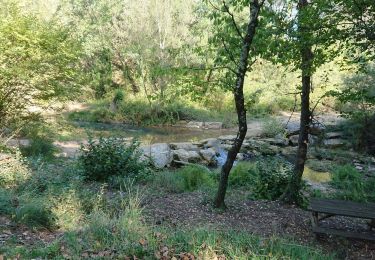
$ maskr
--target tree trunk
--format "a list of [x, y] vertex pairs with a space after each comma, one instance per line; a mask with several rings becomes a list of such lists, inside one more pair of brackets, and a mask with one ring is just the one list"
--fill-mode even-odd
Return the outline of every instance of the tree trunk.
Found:
[[258, 15], [263, 2], [263, 0], [260, 4], [258, 0], [253, 0], [250, 5], [250, 19], [247, 28], [246, 34], [243, 40], [241, 53], [239, 66], [238, 67], [236, 83], [233, 91], [238, 119], [238, 123], [239, 129], [234, 143], [228, 153], [227, 159], [222, 167], [219, 185], [216, 197], [214, 203], [214, 207], [219, 208], [225, 208], [225, 203], [224, 201], [228, 183], [229, 174], [238, 153], [241, 147], [247, 131], [246, 111], [244, 101], [243, 87], [246, 73], [248, 68], [248, 62], [250, 49], [258, 24]]
[[[311, 79], [313, 54], [312, 53], [311, 45], [305, 37], [308, 33], [308, 28], [305, 28], [300, 19], [298, 25], [301, 36], [300, 42], [301, 46], [301, 64], [302, 78], [301, 101], [301, 106], [300, 129], [297, 154], [292, 178], [282, 198], [286, 203], [300, 203], [300, 196], [301, 182], [305, 164], [307, 152], [309, 126], [311, 121], [310, 102]], [[308, 5], [308, 0], [299, 0], [299, 12]]]

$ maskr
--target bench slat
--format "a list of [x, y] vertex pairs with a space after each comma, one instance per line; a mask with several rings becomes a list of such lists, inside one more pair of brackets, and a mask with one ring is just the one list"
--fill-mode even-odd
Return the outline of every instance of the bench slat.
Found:
[[350, 238], [354, 238], [366, 240], [370, 240], [375, 241], [375, 233], [364, 232], [362, 233], [351, 232], [333, 229], [320, 227], [313, 227], [313, 232], [315, 233], [328, 234], [342, 236]]
[[332, 214], [345, 216], [363, 218], [371, 219], [375, 219], [375, 203], [360, 203], [348, 201], [339, 200], [319, 199], [312, 199], [310, 203], [309, 210], [311, 211], [329, 214]]

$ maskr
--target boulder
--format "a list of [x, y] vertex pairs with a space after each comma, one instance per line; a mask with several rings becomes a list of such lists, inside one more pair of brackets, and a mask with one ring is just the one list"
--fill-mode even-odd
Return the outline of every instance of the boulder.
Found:
[[324, 125], [320, 124], [311, 124], [309, 130], [309, 134], [317, 136], [322, 134], [323, 133], [325, 128]]
[[260, 139], [263, 141], [268, 143], [272, 145], [280, 146], [284, 147], [282, 146], [287, 146], [288, 144], [288, 139], [284, 138], [278, 138], [274, 137], [276, 138], [268, 138]]
[[202, 158], [206, 161], [208, 165], [215, 165], [217, 163], [216, 158], [216, 151], [214, 149], [210, 148], [206, 149], [203, 149], [199, 152]]
[[170, 148], [174, 150], [178, 150], [180, 149], [192, 151], [199, 151], [198, 145], [188, 142], [183, 142], [179, 143], [170, 143]]
[[204, 122], [204, 128], [209, 129], [222, 129], [223, 125], [223, 123], [221, 122]]
[[205, 125], [204, 124], [203, 122], [193, 121], [191, 121], [187, 123], [186, 126], [186, 127], [191, 128], [201, 128]]
[[[289, 137], [289, 144], [293, 146], [298, 146], [299, 135], [294, 135]], [[318, 137], [317, 137], [313, 135], [309, 134], [308, 137], [308, 142], [309, 144], [313, 144], [318, 142]]]
[[241, 161], [245, 160], [246, 159], [244, 153], [238, 153], [236, 157], [236, 160]]
[[26, 139], [11, 139], [5, 144], [9, 147], [14, 147], [12, 148], [19, 147], [26, 147], [30, 145], [30, 140]]
[[329, 132], [325, 134], [325, 138], [328, 139], [335, 139], [339, 138], [343, 136], [343, 133], [341, 132]]
[[232, 145], [228, 144], [221, 144], [220, 146], [222, 149], [227, 151], [231, 149]]
[[172, 152], [173, 156], [173, 160], [178, 161], [193, 163], [197, 163], [202, 161], [201, 156], [195, 151], [187, 151], [183, 149], [179, 149], [177, 150], [173, 150]]
[[200, 141], [200, 145], [205, 148], [219, 147], [218, 146], [220, 145], [220, 141], [218, 139], [214, 138], [207, 138], [209, 139], [205, 139]]
[[225, 142], [228, 141], [233, 141], [235, 140], [237, 136], [235, 135], [225, 135], [227, 136], [222, 136], [218, 137], [218, 139]]
[[172, 161], [171, 150], [168, 144], [166, 143], [156, 143], [158, 144], [154, 144], [140, 147], [144, 154], [143, 159], [149, 158], [155, 167], [160, 169], [170, 165]]
[[300, 129], [300, 126], [298, 122], [290, 122], [286, 125], [285, 129], [288, 137], [289, 136], [290, 136], [298, 134]]
[[293, 135], [289, 137], [289, 144], [293, 146], [297, 146], [298, 145], [299, 135]]
[[341, 139], [327, 139], [323, 141], [324, 145], [328, 148], [336, 148], [344, 146], [345, 142]]

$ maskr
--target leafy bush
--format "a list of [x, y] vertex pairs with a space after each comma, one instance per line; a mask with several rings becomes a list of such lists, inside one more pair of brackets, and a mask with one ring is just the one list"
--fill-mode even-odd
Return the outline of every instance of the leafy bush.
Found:
[[83, 167], [83, 175], [87, 180], [106, 181], [113, 176], [120, 176], [138, 179], [142, 178], [147, 172], [147, 163], [140, 160], [141, 154], [138, 149], [139, 145], [138, 141], [133, 141], [129, 144], [125, 144], [125, 140], [118, 138], [106, 138], [100, 137], [97, 142], [90, 137], [87, 145], [81, 145], [79, 160]]
[[28, 157], [31, 156], [36, 157], [40, 157], [42, 156], [44, 158], [49, 159], [53, 158], [54, 154], [57, 150], [53, 143], [53, 140], [44, 136], [35, 136], [30, 140], [30, 144], [21, 148], [21, 151], [23, 155]]
[[168, 192], [175, 193], [179, 193], [184, 192], [184, 183], [183, 179], [180, 175], [175, 172], [171, 171], [163, 171], [165, 172], [156, 173], [153, 180], [153, 186], [157, 189], [161, 188], [162, 189]]
[[153, 182], [154, 186], [158, 187], [162, 187], [166, 191], [179, 193], [180, 192], [189, 191], [193, 191], [202, 188], [211, 187], [215, 184], [212, 174], [209, 170], [202, 166], [196, 165], [192, 165], [190, 166], [186, 166], [174, 172], [167, 171], [156, 174]]
[[[345, 165], [343, 166], [339, 166], [333, 170], [331, 185], [337, 189], [337, 192], [333, 195], [337, 198], [346, 200], [359, 201], [359, 202], [367, 200], [367, 196], [365, 188], [365, 184], [362, 176], [353, 166], [349, 165]], [[368, 191], [370, 193], [374, 193], [373, 188]]]
[[257, 162], [257, 173], [258, 173], [253, 190], [253, 195], [255, 198], [262, 199], [276, 200], [283, 194], [287, 186], [292, 175], [293, 165], [285, 160], [279, 157], [267, 157]]
[[16, 208], [15, 215], [15, 221], [26, 225], [32, 228], [44, 228], [51, 229], [55, 227], [55, 217], [50, 209], [47, 208], [42, 201], [38, 200], [31, 200], [20, 206]]
[[12, 197], [10, 192], [4, 189], [0, 189], [0, 215], [4, 214], [7, 215], [11, 214], [13, 212], [12, 201]]
[[30, 176], [30, 171], [28, 168], [24, 159], [18, 151], [14, 154], [1, 154], [7, 157], [3, 160], [0, 160], [0, 187], [7, 188], [11, 188], [16, 187], [21, 184], [25, 182]]
[[178, 172], [182, 177], [184, 185], [184, 189], [188, 191], [192, 191], [198, 189], [199, 187], [210, 186], [214, 184], [211, 176], [211, 172], [207, 169], [201, 166], [197, 165], [191, 165], [193, 166], [188, 166], [184, 167]]
[[28, 127], [22, 130], [21, 135], [30, 140], [29, 145], [25, 146], [21, 146], [20, 150], [24, 156], [29, 157], [36, 157], [40, 158], [41, 157], [45, 159], [52, 159], [54, 156], [54, 154], [57, 150], [53, 143], [54, 137], [54, 132], [50, 126], [50, 125], [44, 122], [42, 118], [37, 119], [33, 122], [28, 124]]
[[239, 162], [233, 169], [230, 174], [229, 177], [229, 184], [232, 186], [238, 186], [236, 187], [244, 186], [248, 186], [253, 185], [258, 175], [257, 168], [256, 164], [251, 162]]
[[274, 118], [268, 118], [268, 119], [264, 121], [262, 129], [262, 135], [266, 137], [274, 137], [279, 134], [284, 135], [285, 133], [285, 129], [282, 123], [278, 120]]

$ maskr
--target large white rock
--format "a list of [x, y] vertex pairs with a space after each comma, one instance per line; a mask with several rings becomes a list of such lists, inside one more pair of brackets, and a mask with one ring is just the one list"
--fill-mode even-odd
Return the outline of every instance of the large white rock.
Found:
[[216, 151], [214, 149], [210, 148], [206, 149], [204, 149], [200, 150], [200, 154], [202, 157], [209, 165], [216, 164]]
[[204, 128], [209, 129], [222, 129], [223, 125], [223, 123], [221, 122], [204, 122]]
[[173, 156], [173, 160], [179, 161], [193, 163], [197, 163], [202, 161], [201, 156], [195, 151], [187, 151], [183, 149], [179, 149], [177, 150], [173, 150], [172, 152]]
[[327, 139], [325, 140], [324, 141], [324, 145], [329, 148], [337, 148], [343, 146], [344, 146], [345, 142], [341, 139]]
[[328, 139], [334, 139], [339, 138], [343, 136], [343, 133], [341, 132], [329, 132], [325, 134], [325, 138]]
[[199, 151], [199, 149], [197, 145], [189, 142], [181, 142], [179, 143], [170, 143], [170, 148], [174, 150], [178, 150], [181, 149], [191, 151]]
[[191, 128], [201, 128], [205, 125], [204, 124], [203, 122], [193, 121], [191, 121], [187, 123], [186, 126], [186, 127]]
[[222, 136], [218, 137], [219, 140], [224, 141], [233, 141], [235, 140], [237, 136], [235, 135], [225, 135], [227, 136]]
[[200, 146], [204, 146], [202, 147], [207, 148], [218, 147], [219, 146], [221, 142], [218, 139], [214, 138], [208, 138], [200, 141]]
[[156, 143], [158, 144], [154, 144], [140, 147], [140, 148], [143, 152], [144, 156], [144, 158], [149, 158], [155, 167], [160, 169], [170, 165], [172, 161], [171, 149], [167, 143]]

